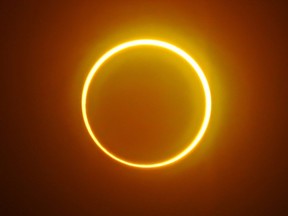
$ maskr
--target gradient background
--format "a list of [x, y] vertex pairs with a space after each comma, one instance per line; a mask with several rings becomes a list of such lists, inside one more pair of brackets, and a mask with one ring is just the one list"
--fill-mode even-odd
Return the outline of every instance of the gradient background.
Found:
[[[288, 215], [287, 196], [288, 141], [287, 135], [287, 8], [284, 1], [190, 1], [186, 0], [170, 1], [98, 1], [4, 1], [0, 2], [1, 44], [1, 146], [0, 172], [1, 178], [0, 215], [224, 215]], [[80, 102], [83, 84], [88, 72], [97, 59], [108, 49], [119, 43], [140, 37], [148, 37], [165, 40], [183, 48], [193, 56], [205, 71], [211, 88], [213, 100], [213, 111], [210, 125], [202, 142], [189, 156], [172, 166], [148, 171], [130, 168], [115, 162], [102, 153], [94, 144], [87, 132], [82, 119]], [[160, 138], [159, 146], [154, 145], [145, 149], [139, 132], [139, 146], [147, 155], [140, 160], [149, 160], [148, 156], [155, 146], [158, 152], [153, 159], [158, 157], [166, 143], [165, 133]], [[150, 84], [151, 90], [143, 103], [159, 102], [153, 92], [161, 87]], [[142, 73], [149, 70], [141, 67], [142, 74], [135, 63], [134, 70], [140, 73], [144, 83], [155, 73]], [[169, 112], [159, 117], [171, 116], [184, 109], [183, 106], [174, 106]], [[138, 149], [132, 143], [126, 146], [129, 156], [133, 156]], [[157, 65], [151, 69], [160, 74], [168, 71], [168, 67]], [[179, 119], [179, 127], [166, 127], [177, 134], [183, 125]], [[172, 68], [167, 81], [174, 80]], [[178, 85], [181, 95], [186, 86]], [[110, 147], [121, 151], [121, 146], [114, 145]], [[103, 96], [118, 99], [115, 94]], [[175, 104], [173, 98], [164, 102]], [[168, 148], [165, 156], [174, 151]], [[126, 133], [122, 140], [130, 138]], [[163, 128], [163, 124], [154, 128]], [[166, 85], [165, 92], [170, 92]]]

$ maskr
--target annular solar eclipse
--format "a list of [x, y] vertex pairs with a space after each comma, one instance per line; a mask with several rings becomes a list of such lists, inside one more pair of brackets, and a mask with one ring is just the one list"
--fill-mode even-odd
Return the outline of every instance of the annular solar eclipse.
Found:
[[[123, 164], [134, 167], [141, 168], [151, 168], [162, 167], [174, 163], [183, 158], [196, 147], [196, 146], [201, 140], [208, 126], [210, 118], [211, 112], [211, 95], [209, 85], [204, 73], [196, 61], [188, 54], [183, 50], [169, 43], [162, 41], [150, 39], [140, 39], [126, 42], [119, 45], [113, 48], [108, 51], [98, 59], [90, 71], [85, 81], [82, 93], [82, 99], [81, 103], [82, 107], [82, 113], [85, 125], [91, 137], [95, 143], [106, 155], [115, 160]], [[195, 137], [189, 145], [179, 153], [175, 153], [175, 155], [163, 161], [155, 163], [146, 163], [142, 164], [127, 160], [125, 158], [121, 158], [113, 153], [108, 151], [102, 143], [100, 143], [96, 136], [95, 136], [89, 123], [89, 117], [87, 116], [86, 105], [87, 96], [91, 82], [94, 76], [98, 71], [101, 66], [105, 64], [108, 59], [124, 50], [135, 47], [139, 47], [140, 46], [149, 46], [156, 47], [162, 49], [167, 50], [174, 53], [187, 62], [191, 67], [191, 73], [196, 72], [201, 82], [205, 97], [205, 103], [203, 120], [202, 120], [200, 128], [197, 133]]]

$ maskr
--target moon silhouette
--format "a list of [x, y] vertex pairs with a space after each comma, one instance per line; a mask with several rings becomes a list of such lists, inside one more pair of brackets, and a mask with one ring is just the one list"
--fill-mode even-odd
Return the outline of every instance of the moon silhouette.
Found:
[[[102, 56], [94, 65], [90, 71], [85, 81], [82, 93], [82, 98], [81, 102], [83, 119], [88, 132], [91, 137], [95, 143], [106, 155], [115, 160], [123, 164], [134, 167], [139, 168], [153, 168], [162, 167], [176, 162], [185, 157], [188, 153], [192, 151], [201, 140], [208, 126], [211, 114], [211, 94], [208, 82], [206, 78], [204, 73], [198, 64], [191, 56], [181, 49], [169, 43], [162, 41], [150, 39], [140, 39], [126, 42], [119, 45], [111, 49]], [[205, 98], [205, 107], [203, 119], [200, 128], [195, 137], [188, 146], [178, 153], [171, 157], [165, 160], [155, 163], [136, 163], [117, 156], [109, 151], [102, 145], [94, 134], [89, 123], [86, 107], [87, 96], [91, 82], [94, 76], [98, 70], [108, 59], [122, 51], [136, 46], [151, 46], [161, 48], [169, 51], [174, 53], [186, 61], [196, 73], [200, 80], [204, 92]]]

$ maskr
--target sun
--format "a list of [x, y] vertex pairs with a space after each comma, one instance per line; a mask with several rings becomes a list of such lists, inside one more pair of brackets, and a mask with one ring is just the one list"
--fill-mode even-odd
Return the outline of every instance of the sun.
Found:
[[[203, 71], [197, 63], [191, 56], [181, 49], [169, 43], [162, 41], [150, 39], [141, 39], [139, 40], [134, 40], [123, 43], [113, 48], [105, 53], [94, 65], [90, 71], [85, 81], [82, 93], [82, 100], [81, 102], [83, 119], [88, 132], [95, 143], [103, 152], [111, 158], [123, 164], [134, 167], [139, 168], [153, 168], [162, 167], [176, 162], [183, 158], [190, 152], [195, 148], [202, 138], [208, 126], [211, 114], [211, 94], [208, 82]], [[90, 84], [94, 76], [97, 72], [100, 67], [110, 58], [117, 53], [130, 48], [138, 46], [151, 46], [161, 48], [167, 50], [176, 54], [185, 60], [197, 74], [201, 82], [203, 89], [205, 97], [205, 105], [204, 116], [200, 128], [197, 133], [194, 139], [188, 146], [179, 153], [172, 157], [160, 162], [154, 163], [147, 163], [143, 164], [130, 161], [126, 160], [115, 155], [107, 150], [98, 140], [94, 134], [89, 123], [86, 108], [86, 102]]]

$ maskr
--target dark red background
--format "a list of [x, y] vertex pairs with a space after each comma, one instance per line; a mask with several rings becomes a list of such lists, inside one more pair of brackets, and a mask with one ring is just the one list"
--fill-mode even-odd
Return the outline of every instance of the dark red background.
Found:
[[[1, 43], [1, 155], [0, 172], [1, 178], [0, 207], [1, 215], [222, 215], [288, 215], [287, 191], [287, 142], [287, 8], [284, 1], [190, 1], [186, 0], [170, 1], [0, 1]], [[215, 104], [210, 127], [201, 145], [188, 157], [176, 164], [166, 168], [147, 171], [122, 166], [104, 155], [94, 144], [88, 135], [83, 123], [80, 104], [82, 87], [87, 73], [98, 57], [113, 45], [126, 40], [143, 36], [167, 39], [191, 50], [198, 50], [196, 58], [208, 73]]]

